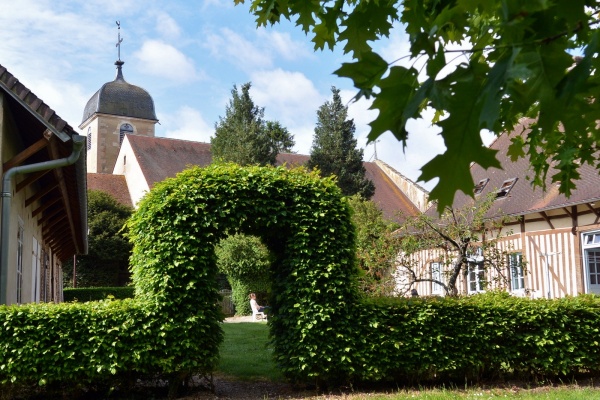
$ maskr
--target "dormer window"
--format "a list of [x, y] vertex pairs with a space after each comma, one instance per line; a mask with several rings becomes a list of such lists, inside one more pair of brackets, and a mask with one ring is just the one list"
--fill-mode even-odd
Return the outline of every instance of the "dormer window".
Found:
[[477, 195], [481, 193], [489, 181], [490, 180], [489, 178], [485, 178], [485, 179], [480, 180], [477, 184], [474, 189], [474, 194]]
[[496, 195], [496, 199], [503, 198], [507, 196], [515, 184], [518, 179], [519, 178], [513, 178], [511, 179], [505, 180], [500, 188], [497, 192]]
[[125, 134], [132, 134], [134, 131], [132, 125], [126, 123], [121, 125], [120, 130], [119, 139], [119, 143], [122, 144]]

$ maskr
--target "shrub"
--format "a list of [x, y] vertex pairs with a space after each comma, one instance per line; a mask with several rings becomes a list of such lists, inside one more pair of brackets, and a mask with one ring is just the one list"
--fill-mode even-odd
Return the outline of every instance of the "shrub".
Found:
[[91, 288], [67, 288], [63, 289], [63, 298], [65, 302], [77, 301], [81, 302], [102, 300], [109, 299], [119, 299], [132, 298], [134, 295], [134, 287], [93, 287]]

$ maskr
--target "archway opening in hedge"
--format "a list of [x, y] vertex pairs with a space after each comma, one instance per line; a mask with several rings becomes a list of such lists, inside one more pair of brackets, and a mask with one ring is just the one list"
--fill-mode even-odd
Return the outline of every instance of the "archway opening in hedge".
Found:
[[317, 173], [302, 169], [288, 169], [281, 167], [242, 167], [232, 164], [220, 164], [203, 168], [193, 167], [157, 185], [141, 202], [129, 225], [133, 243], [132, 270], [137, 297], [152, 304], [169, 326], [163, 330], [165, 341], [178, 343], [177, 349], [171, 349], [168, 357], [182, 370], [192, 370], [199, 365], [209, 367], [218, 361], [218, 347], [222, 339], [216, 277], [217, 272], [214, 246], [226, 235], [236, 232], [258, 236], [268, 247], [274, 258], [271, 269], [272, 286], [270, 328], [276, 362], [287, 375], [297, 378], [347, 376], [349, 371], [331, 371], [331, 359], [346, 357], [352, 341], [350, 325], [357, 300], [356, 281], [357, 271], [354, 248], [354, 233], [348, 203], [333, 180], [320, 178]]

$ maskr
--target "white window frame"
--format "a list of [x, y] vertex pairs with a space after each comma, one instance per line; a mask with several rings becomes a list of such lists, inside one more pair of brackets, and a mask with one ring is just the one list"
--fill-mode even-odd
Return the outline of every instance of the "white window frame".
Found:
[[[600, 294], [600, 231], [583, 232], [581, 237], [582, 249], [582, 258], [584, 270], [584, 278], [586, 293]], [[592, 269], [590, 263], [590, 255], [593, 255], [595, 259], [596, 259]]]
[[511, 289], [512, 292], [523, 292], [525, 289], [525, 284], [524, 271], [522, 265], [522, 253], [518, 252], [507, 254], [508, 260], [508, 271], [510, 275]]
[[22, 304], [23, 279], [23, 260], [24, 238], [24, 225], [23, 220], [19, 217], [18, 221], [17, 240], [17, 246], [16, 269], [16, 300], [17, 304]]
[[39, 304], [40, 298], [40, 278], [41, 274], [40, 269], [40, 255], [41, 247], [37, 239], [34, 236], [32, 239], [32, 263], [31, 286], [31, 301]]
[[[483, 267], [483, 263], [479, 262], [469, 262], [468, 266], [467, 277], [467, 290], [468, 294], [472, 294], [481, 293], [485, 292], [485, 286], [487, 282], [485, 278], [485, 270]], [[472, 288], [472, 284], [474, 284], [476, 288]]]
[[[443, 274], [443, 264], [440, 262], [430, 262], [430, 268], [431, 278], [444, 283]], [[437, 295], [443, 295], [445, 291], [443, 286], [438, 283], [432, 282], [432, 294]]]

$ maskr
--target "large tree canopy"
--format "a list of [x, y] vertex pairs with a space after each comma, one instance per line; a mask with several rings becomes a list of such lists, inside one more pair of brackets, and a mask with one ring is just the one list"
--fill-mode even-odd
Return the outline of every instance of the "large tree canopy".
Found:
[[[419, 180], [426, 181], [439, 177], [439, 182], [431, 192], [431, 198], [438, 201], [438, 211], [450, 205], [457, 189], [472, 196], [474, 186], [469, 167], [473, 161], [485, 168], [500, 167], [494, 151], [485, 147], [479, 134], [484, 128], [498, 135], [515, 127], [523, 117], [531, 118], [531, 132], [526, 139], [515, 138], [509, 152], [514, 157], [529, 156], [534, 173], [532, 177], [534, 185], [543, 186], [549, 169], [548, 158], [553, 160], [552, 180], [560, 183], [560, 191], [568, 195], [574, 189], [579, 165], [586, 162], [599, 168], [600, 158], [599, 108], [594, 100], [598, 93], [600, 59], [598, 55], [600, 44], [599, 19], [600, 3], [592, 0], [551, 1], [487, 0], [348, 0], [344, 1], [252, 0], [250, 9], [257, 17], [257, 25], [275, 24], [282, 18], [293, 19], [312, 39], [317, 50], [344, 43], [344, 52], [352, 54], [353, 62], [343, 64], [335, 74], [352, 79], [360, 97], [373, 98], [372, 109], [380, 111], [371, 125], [369, 141], [390, 130], [405, 146], [408, 134], [406, 124], [409, 119], [423, 117], [426, 109], [434, 109], [432, 123], [440, 128], [447, 150], [424, 165]], [[388, 36], [393, 27], [402, 25], [410, 41], [409, 67], [397, 65], [400, 60], [385, 60], [372, 49], [373, 42]], [[573, 55], [581, 55], [579, 62], [574, 66]]]
[[220, 117], [219, 122], [215, 124], [215, 136], [211, 138], [211, 152], [216, 160], [236, 163], [240, 165], [274, 165], [278, 152], [290, 152], [295, 143], [291, 133], [277, 121], [264, 121], [264, 109], [255, 105], [249, 93], [252, 83], [247, 83], [241, 86], [241, 94], [235, 85], [231, 91], [232, 97], [226, 109], [225, 117]]

